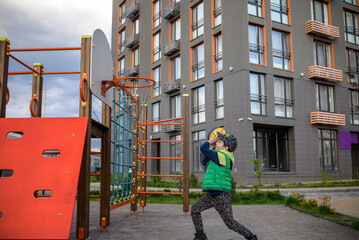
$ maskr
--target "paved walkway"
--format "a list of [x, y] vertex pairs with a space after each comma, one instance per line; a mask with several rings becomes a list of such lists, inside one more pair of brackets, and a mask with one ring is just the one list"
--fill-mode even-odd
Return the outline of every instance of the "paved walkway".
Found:
[[[102, 229], [99, 225], [99, 202], [91, 202], [90, 210], [90, 235], [88, 239], [145, 240], [186, 240], [193, 239], [193, 235], [194, 229], [190, 215], [185, 215], [182, 211], [182, 205], [176, 205], [148, 204], [144, 212], [137, 211], [136, 216], [132, 216], [129, 205], [111, 211], [111, 225], [107, 227], [107, 232], [102, 234]], [[263, 240], [306, 240], [310, 239], [321, 240], [336, 240], [340, 239], [351, 240], [355, 240], [359, 239], [359, 231], [319, 218], [303, 213], [285, 206], [257, 205], [251, 206], [247, 205], [233, 206], [234, 218], [258, 235], [258, 239]], [[243, 237], [227, 229], [217, 212], [213, 209], [203, 212], [202, 216], [208, 239], [219, 240], [245, 239]], [[75, 239], [75, 230], [76, 220], [74, 220], [72, 227], [70, 239]]]

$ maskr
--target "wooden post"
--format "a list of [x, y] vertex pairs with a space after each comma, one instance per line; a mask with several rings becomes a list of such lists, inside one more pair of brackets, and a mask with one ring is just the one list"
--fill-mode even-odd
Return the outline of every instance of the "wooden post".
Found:
[[188, 211], [189, 213], [189, 95], [187, 94], [183, 94], [183, 129], [182, 133], [183, 141], [183, 211], [187, 214]]
[[101, 143], [101, 184], [100, 215], [100, 226], [103, 226], [104, 220], [107, 227], [110, 223], [110, 193], [111, 195], [110, 189], [111, 159], [111, 108], [106, 104], [102, 102], [102, 124], [108, 128], [104, 129], [104, 134]]
[[77, 238], [84, 239], [88, 237], [89, 233], [89, 223], [90, 179], [90, 169], [91, 141], [91, 126], [92, 122], [91, 118], [92, 104], [92, 95], [90, 91], [90, 87], [89, 83], [90, 75], [91, 49], [91, 36], [82, 36], [81, 47], [81, 64], [80, 68], [81, 74], [81, 80], [85, 77], [89, 80], [83, 82], [83, 95], [86, 100], [84, 103], [80, 98], [80, 102], [79, 117], [88, 117], [88, 125], [83, 154], [79, 179], [78, 186], [77, 216]]
[[[142, 108], [141, 119], [141, 123], [147, 123], [147, 104], [143, 104]], [[147, 159], [142, 159], [141, 164], [141, 174], [146, 174], [147, 164]], [[146, 192], [146, 176], [142, 176], [144, 177], [141, 177], [141, 191]], [[140, 194], [140, 200], [142, 208], [143, 210], [146, 205], [146, 194]], [[147, 126], [143, 125], [145, 126], [141, 126], [145, 129], [143, 131], [141, 128], [141, 138], [142, 140], [146, 140], [147, 132]], [[141, 144], [141, 155], [142, 157], [146, 157], [146, 144]]]
[[5, 118], [6, 112], [6, 102], [8, 87], [7, 89], [8, 75], [9, 55], [7, 51], [8, 48], [10, 48], [10, 42], [8, 39], [4, 38], [0, 38], [0, 118]]
[[131, 192], [131, 199], [132, 197], [131, 206], [131, 210], [133, 211], [133, 215], [135, 215], [135, 211], [137, 211], [137, 188], [138, 184], [137, 179], [137, 174], [138, 168], [137, 170], [138, 162], [138, 153], [139, 155], [138, 148], [139, 150], [138, 141], [139, 134], [138, 121], [139, 121], [138, 116], [138, 97], [136, 97], [136, 101], [134, 101], [133, 114], [134, 114], [133, 123], [133, 129], [134, 133], [133, 138], [133, 157], [132, 180], [133, 182]]
[[33, 67], [38, 73], [33, 73], [32, 92], [30, 105], [31, 113], [31, 117], [41, 117], [42, 115], [42, 100], [43, 80], [43, 68], [44, 70], [43, 64], [39, 63], [34, 63]]

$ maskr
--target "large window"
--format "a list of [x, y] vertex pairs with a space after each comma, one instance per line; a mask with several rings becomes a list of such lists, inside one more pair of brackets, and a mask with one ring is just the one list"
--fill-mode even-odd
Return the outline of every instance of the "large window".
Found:
[[250, 63], [258, 64], [263, 65], [264, 63], [264, 50], [263, 31], [263, 27], [255, 25], [249, 25], [249, 41], [250, 59]]
[[161, 22], [161, 15], [160, 4], [160, 0], [158, 0], [153, 3], [153, 26], [154, 28], [158, 26]]
[[224, 93], [223, 84], [223, 80], [220, 80], [215, 82], [215, 117], [216, 119], [220, 119], [224, 118]]
[[215, 72], [217, 72], [223, 70], [223, 63], [222, 46], [222, 35], [220, 34], [214, 37], [215, 43], [215, 53], [214, 57], [215, 65]]
[[215, 26], [221, 25], [222, 21], [221, 8], [221, 1], [223, 0], [214, 0], [214, 12], [213, 10], [214, 18], [214, 27], [217, 27]]
[[173, 41], [180, 40], [181, 38], [181, 21], [179, 17], [178, 19], [177, 19], [171, 23], [171, 40]]
[[192, 80], [197, 80], [202, 78], [205, 76], [205, 72], [204, 49], [204, 45], [203, 43], [193, 48], [192, 49]]
[[265, 115], [266, 113], [266, 99], [265, 92], [264, 75], [255, 73], [250, 73], [250, 90], [251, 108], [251, 112], [252, 114]]
[[153, 37], [153, 62], [154, 62], [158, 61], [161, 57], [161, 53], [160, 40], [160, 32], [156, 33]]
[[359, 125], [359, 91], [354, 90], [351, 90], [349, 91], [350, 95], [349, 93], [350, 100], [349, 98], [350, 104], [350, 108], [351, 114], [350, 119], [350, 123], [354, 125]]
[[315, 41], [314, 44], [315, 44], [314, 55], [315, 61], [315, 65], [323, 66], [326, 67], [331, 68], [331, 49], [330, 44], [325, 43], [320, 41]]
[[312, 0], [312, 9], [311, 7], [312, 13], [312, 19], [316, 21], [323, 22], [321, 23], [329, 24], [328, 8], [328, 4], [325, 2], [316, 0]]
[[334, 130], [318, 129], [319, 147], [319, 151], [320, 169], [322, 170], [329, 171], [333, 171], [337, 170], [337, 131]]
[[202, 160], [204, 157], [204, 156], [200, 150], [201, 145], [206, 141], [206, 134], [204, 130], [202, 131], [193, 132], [192, 138], [193, 140], [193, 157], [194, 171], [197, 172], [204, 172], [204, 167], [202, 164]]
[[287, 24], [289, 23], [288, 18], [289, 9], [287, 4], [287, 0], [271, 0], [271, 11], [272, 21], [278, 22], [280, 23]]
[[120, 32], [119, 35], [119, 50], [120, 50], [119, 52], [121, 53], [125, 51], [125, 44], [126, 46], [125, 37], [125, 30], [124, 30]]
[[318, 111], [330, 112], [334, 112], [334, 87], [326, 85], [317, 84], [316, 89], [316, 106]]
[[124, 4], [120, 5], [120, 14], [119, 19], [120, 25], [124, 24], [126, 20], [126, 10], [125, 5], [127, 4], [123, 3]]
[[274, 91], [275, 111], [275, 115], [276, 117], [280, 117], [293, 118], [293, 104], [294, 102], [292, 96], [292, 80], [284, 78], [278, 77], [274, 77]]
[[358, 14], [344, 10], [344, 14], [345, 32], [345, 40], [350, 43], [357, 44], [359, 44], [359, 38], [358, 19]]
[[278, 68], [286, 70], [290, 70], [291, 68], [291, 58], [290, 45], [289, 34], [287, 33], [273, 30], [272, 32], [273, 50], [273, 66], [274, 68]]
[[181, 60], [180, 56], [175, 56], [177, 57], [172, 58], [170, 62], [171, 62], [171, 80], [173, 81], [181, 78]]
[[203, 86], [201, 87], [200, 87], [193, 89], [193, 103], [192, 112], [193, 120], [193, 124], [197, 124], [205, 122], [205, 87]]
[[153, 69], [153, 79], [155, 82], [155, 84], [153, 88], [153, 97], [157, 96], [161, 94], [160, 81], [161, 76], [160, 75], [160, 67], [156, 67], [158, 68]]
[[260, 17], [262, 17], [262, 0], [248, 0], [248, 14]]
[[125, 59], [124, 57], [120, 59], [119, 62], [118, 71], [119, 69], [118, 73], [118, 77], [124, 77], [125, 63]]
[[181, 112], [182, 108], [181, 103], [181, 95], [179, 94], [170, 98], [170, 110], [171, 114], [170, 117], [173, 118], [178, 118], [182, 116]]
[[[183, 146], [181, 142], [172, 142], [171, 141], [170, 146], [171, 157], [182, 158], [183, 156]], [[172, 173], [182, 173], [183, 171], [183, 167], [182, 160], [175, 160], [171, 161], [171, 169]], [[170, 140], [175, 140], [179, 141], [183, 139], [182, 138], [181, 135], [177, 135], [173, 136], [170, 136]]]
[[194, 39], [202, 35], [203, 35], [204, 30], [203, 7], [203, 2], [199, 3], [199, 4], [192, 8], [192, 39]]
[[265, 160], [264, 162], [263, 171], [271, 171], [286, 172], [290, 171], [289, 160], [289, 156], [288, 131], [285, 129], [274, 129], [254, 128], [253, 133], [253, 142], [255, 157]]
[[348, 49], [347, 48], [347, 53], [348, 71], [348, 81], [353, 82], [359, 83], [359, 52], [354, 50]]
[[[160, 102], [157, 102], [152, 104], [152, 121], [159, 121], [160, 119]], [[159, 125], [153, 125], [152, 132], [155, 133], [160, 132], [161, 130], [161, 126]]]

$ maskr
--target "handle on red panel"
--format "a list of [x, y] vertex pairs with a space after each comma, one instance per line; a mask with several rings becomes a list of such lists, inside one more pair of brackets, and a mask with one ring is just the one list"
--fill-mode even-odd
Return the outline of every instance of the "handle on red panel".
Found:
[[32, 117], [37, 117], [37, 114], [34, 113], [32, 109], [32, 107], [33, 101], [39, 102], [38, 101], [38, 99], [35, 93], [34, 96], [31, 100], [30, 103], [30, 112]]
[[10, 99], [10, 93], [8, 88], [7, 87], [6, 99], [6, 103], [7, 105]]
[[82, 78], [80, 82], [80, 97], [82, 101], [82, 104], [85, 105], [86, 105], [86, 101], [87, 101], [85, 97], [84, 98], [83, 89], [83, 84], [85, 80], [87, 83], [87, 75], [88, 74], [84, 73]]

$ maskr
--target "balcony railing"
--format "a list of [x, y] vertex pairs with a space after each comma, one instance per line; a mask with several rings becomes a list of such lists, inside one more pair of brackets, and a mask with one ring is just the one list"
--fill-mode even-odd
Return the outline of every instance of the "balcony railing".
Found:
[[127, 68], [124, 70], [124, 74], [122, 74], [126, 77], [133, 76], [137, 76], [139, 73], [139, 66], [137, 65], [135, 66], [133, 66], [129, 68]]
[[312, 20], [311, 20], [306, 23], [306, 33], [310, 33], [316, 35], [334, 40], [339, 38], [339, 28], [337, 27], [326, 24], [323, 23], [318, 21]]
[[175, 17], [180, 13], [180, 3], [178, 2], [179, 3], [175, 2], [172, 2], [172, 3], [163, 9], [163, 18], [166, 18], [164, 19], [170, 20]]
[[176, 40], [172, 41], [164, 45], [164, 55], [169, 56], [170, 56], [178, 52], [179, 50], [180, 52], [180, 40]]
[[317, 65], [313, 65], [308, 67], [308, 72], [309, 78], [314, 78], [326, 80], [334, 82], [341, 82], [342, 80], [342, 71], [337, 69], [330, 68]]
[[177, 80], [166, 83], [163, 86], [164, 91], [166, 94], [170, 94], [174, 92], [179, 91], [181, 86], [181, 82], [180, 79], [177, 79]]
[[311, 124], [319, 124], [330, 125], [341, 126], [345, 126], [345, 114], [337, 114], [333, 113], [316, 111], [317, 112], [311, 112]]
[[138, 44], [139, 42], [139, 34], [135, 34], [131, 36], [125, 40], [126, 46], [127, 47], [131, 49], [132, 48]]
[[[180, 132], [182, 128], [182, 126], [180, 125], [163, 125], [163, 131], [166, 133], [173, 133]], [[180, 123], [180, 121], [173, 121], [173, 123]]]
[[137, 3], [130, 6], [130, 7], [126, 9], [126, 18], [132, 19], [139, 13], [140, 9], [140, 3]]

